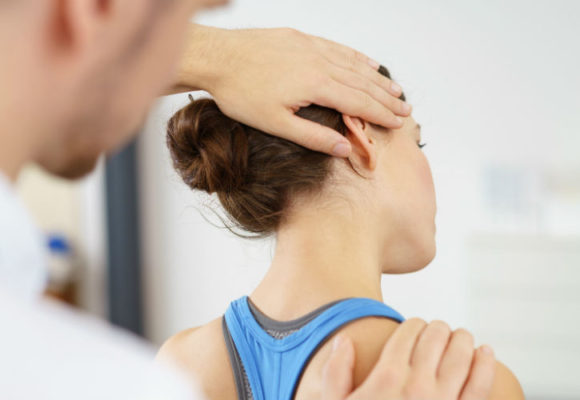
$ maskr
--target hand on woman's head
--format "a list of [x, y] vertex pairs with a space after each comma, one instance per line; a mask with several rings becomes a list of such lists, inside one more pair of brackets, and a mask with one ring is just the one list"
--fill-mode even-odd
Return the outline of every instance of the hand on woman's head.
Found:
[[[400, 97], [403, 90], [388, 77], [376, 71], [380, 66], [368, 57], [350, 48], [321, 38], [308, 35], [292, 29], [250, 29], [219, 32], [212, 36], [220, 53], [211, 64], [210, 79], [203, 82], [183, 79], [182, 84], [200, 88], [210, 92], [223, 112], [234, 119], [264, 132], [292, 141], [310, 149], [345, 158], [350, 152], [350, 145], [342, 136], [330, 127], [296, 116], [295, 111], [313, 104], [333, 109], [345, 114], [356, 116], [388, 128], [398, 128], [403, 124], [398, 116], [408, 116], [412, 109]], [[180, 75], [188, 76], [186, 69]], [[343, 148], [336, 148], [337, 144], [343, 144]], [[192, 59], [198, 55], [190, 54]]]

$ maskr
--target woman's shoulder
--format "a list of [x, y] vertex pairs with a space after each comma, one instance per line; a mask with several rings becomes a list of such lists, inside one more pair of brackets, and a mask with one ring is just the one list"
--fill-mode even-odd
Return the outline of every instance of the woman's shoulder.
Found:
[[[355, 321], [347, 325], [338, 331], [351, 339], [355, 350], [356, 360], [353, 372], [353, 378], [354, 388], [362, 384], [377, 363], [385, 345], [399, 326], [398, 322], [387, 318], [367, 317]], [[312, 359], [305, 372], [299, 386], [296, 398], [301, 399], [317, 397], [316, 390], [320, 387], [324, 366], [330, 355], [332, 348], [332, 340], [328, 340], [320, 349]], [[498, 362], [492, 393], [490, 399], [512, 399], [517, 400], [524, 399], [521, 387], [516, 377], [504, 364]], [[443, 321], [440, 326], [448, 326]]]
[[212, 359], [219, 358], [222, 348], [225, 350], [225, 346], [222, 334], [221, 325], [221, 316], [204, 325], [197, 327], [193, 327], [182, 331], [169, 338], [161, 347], [157, 355], [158, 359], [168, 359], [187, 370], [197, 369], [203, 365], [207, 365], [208, 359]]
[[[169, 338], [161, 347], [156, 358], [176, 364], [187, 374], [187, 377], [196, 382], [201, 386], [208, 399], [231, 398], [236, 392], [234, 378], [229, 361], [229, 357], [223, 336], [222, 325], [222, 318], [220, 317], [203, 326], [186, 329]], [[231, 379], [223, 379], [229, 377]]]
[[524, 400], [525, 398], [522, 387], [513, 372], [505, 365], [497, 360], [496, 365], [496, 374], [489, 399], [494, 400], [505, 399]]

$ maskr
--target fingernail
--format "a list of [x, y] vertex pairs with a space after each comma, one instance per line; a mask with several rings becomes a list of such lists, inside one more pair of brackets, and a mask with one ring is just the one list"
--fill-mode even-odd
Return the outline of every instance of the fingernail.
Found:
[[395, 117], [395, 119], [397, 122], [400, 128], [403, 124], [403, 122], [402, 118], [398, 117]]
[[376, 61], [373, 59], [369, 58], [368, 61], [369, 64], [373, 69], [378, 70], [380, 66], [380, 64]]
[[411, 113], [412, 110], [412, 106], [409, 104], [405, 102], [404, 101], [401, 107], [403, 113], [408, 113], [406, 114]]
[[391, 83], [391, 87], [392, 91], [399, 95], [402, 94], [402, 87], [398, 84], [396, 82], [392, 81]]
[[333, 149], [332, 154], [337, 157], [345, 158], [349, 155], [351, 150], [350, 145], [342, 142], [336, 145]]
[[492, 355], [494, 354], [493, 350], [490, 346], [486, 345], [484, 345], [481, 347], [481, 351], [484, 353], [488, 355]]
[[333, 340], [333, 344], [332, 349], [333, 351], [337, 349], [341, 344], [343, 340], [342, 337], [343, 336], [338, 336]]

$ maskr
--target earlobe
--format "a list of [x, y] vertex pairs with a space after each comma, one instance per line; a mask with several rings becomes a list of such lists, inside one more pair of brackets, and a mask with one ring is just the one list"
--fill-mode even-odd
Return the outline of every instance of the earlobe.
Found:
[[376, 143], [369, 133], [370, 124], [367, 122], [360, 119], [360, 118], [343, 115], [343, 120], [348, 130], [347, 135], [347, 139], [351, 142], [352, 150], [351, 156], [349, 156], [349, 160], [354, 167], [358, 166], [357, 170], [361, 168], [368, 171], [373, 171], [376, 169], [377, 159], [377, 152]]

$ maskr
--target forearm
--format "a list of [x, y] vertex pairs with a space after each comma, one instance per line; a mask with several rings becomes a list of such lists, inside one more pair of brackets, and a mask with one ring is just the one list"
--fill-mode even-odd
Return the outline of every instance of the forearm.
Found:
[[219, 75], [218, 68], [220, 64], [220, 51], [226, 43], [225, 39], [229, 32], [228, 30], [200, 25], [191, 23], [186, 34], [187, 38], [182, 59], [180, 60], [174, 82], [165, 94], [174, 94], [188, 91], [201, 90], [211, 91], [212, 85]]

